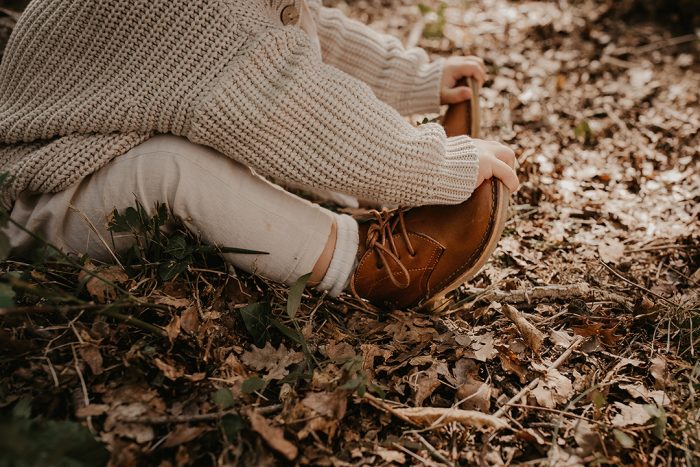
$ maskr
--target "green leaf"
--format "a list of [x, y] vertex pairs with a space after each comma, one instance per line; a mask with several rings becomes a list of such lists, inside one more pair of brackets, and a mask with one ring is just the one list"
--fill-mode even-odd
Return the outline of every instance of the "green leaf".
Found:
[[0, 283], [0, 308], [10, 307], [15, 306], [14, 298], [15, 296], [15, 292], [9, 284], [5, 283]]
[[170, 237], [166, 251], [167, 254], [177, 259], [182, 259], [188, 254], [187, 241], [184, 235], [180, 234], [175, 234]]
[[12, 410], [13, 418], [17, 420], [18, 419], [31, 419], [31, 405], [32, 399], [29, 397], [22, 397], [17, 403]]
[[422, 15], [425, 15], [431, 12], [433, 12], [433, 9], [426, 5], [422, 3], [420, 3], [417, 5]]
[[222, 253], [243, 254], [248, 254], [267, 255], [270, 253], [261, 251], [245, 249], [232, 247], [220, 247], [219, 249]]
[[269, 332], [271, 312], [270, 304], [265, 302], [258, 302], [246, 306], [239, 310], [245, 326], [252, 338], [255, 345], [259, 347], [263, 347], [265, 343], [269, 340], [270, 336]]
[[296, 343], [306, 347], [306, 342], [303, 336], [296, 330], [282, 323], [271, 317], [269, 323], [277, 329], [284, 335]]
[[154, 217], [157, 224], [157, 226], [161, 226], [165, 224], [168, 218], [168, 210], [166, 205], [164, 204], [158, 204], [157, 207], [157, 213]]
[[223, 410], [227, 409], [231, 407], [235, 404], [235, 400], [231, 392], [228, 388], [220, 388], [213, 394], [212, 398], [213, 402], [219, 406]]
[[586, 144], [592, 144], [594, 141], [594, 135], [592, 129], [587, 121], [583, 119], [574, 129], [574, 133], [576, 138], [583, 141]]
[[250, 394], [254, 392], [262, 390], [266, 387], [267, 383], [263, 379], [256, 375], [243, 381], [241, 385], [241, 391], [246, 394]]
[[141, 218], [137, 210], [132, 207], [128, 207], [124, 212], [124, 217], [125, 221], [129, 228], [135, 231], [141, 231], [143, 226], [142, 225]]
[[627, 449], [632, 449], [635, 445], [634, 439], [622, 431], [614, 428], [613, 433], [616, 439], [621, 446]]
[[606, 405], [606, 401], [605, 397], [602, 392], [596, 390], [594, 391], [593, 391], [591, 395], [591, 399], [596, 408], [600, 409]]
[[229, 441], [233, 442], [237, 439], [238, 435], [244, 427], [244, 423], [242, 417], [237, 414], [228, 414], [222, 418], [222, 425], [225, 433]]
[[295, 282], [291, 287], [289, 292], [287, 304], [287, 313], [290, 318], [294, 318], [300, 306], [302, 298], [303, 293], [305, 289], [307, 283], [312, 273], [308, 273], [298, 278]]

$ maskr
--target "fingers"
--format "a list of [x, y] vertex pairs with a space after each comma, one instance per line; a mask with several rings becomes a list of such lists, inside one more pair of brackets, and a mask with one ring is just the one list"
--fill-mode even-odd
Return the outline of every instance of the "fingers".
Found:
[[465, 59], [475, 62], [480, 68], [484, 74], [485, 76], [487, 73], [487, 71], [485, 63], [482, 58], [475, 56], [466, 56]]
[[513, 168], [512, 168], [506, 163], [501, 160], [494, 160], [492, 167], [492, 171], [493, 175], [504, 183], [511, 193], [517, 191], [519, 187], [519, 181], [517, 176]]
[[515, 169], [516, 159], [514, 151], [507, 147], [499, 143], [495, 143], [497, 144], [496, 150], [495, 148], [494, 154], [496, 158], [505, 163], [513, 169]]
[[463, 102], [472, 98], [472, 92], [470, 88], [462, 86], [459, 87], [444, 90], [442, 94], [442, 100], [441, 98], [443, 104], [455, 104]]
[[482, 64], [473, 60], [465, 59], [463, 63], [459, 66], [458, 71], [460, 77], [472, 77], [476, 79], [481, 86], [486, 80], [486, 71]]

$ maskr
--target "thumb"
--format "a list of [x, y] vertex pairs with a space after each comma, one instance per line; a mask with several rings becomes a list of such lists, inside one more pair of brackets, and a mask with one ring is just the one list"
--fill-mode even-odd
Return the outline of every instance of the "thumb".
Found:
[[444, 88], [442, 94], [442, 104], [455, 104], [470, 100], [472, 96], [472, 92], [470, 88], [465, 86], [458, 86], [460, 87], [448, 88]]

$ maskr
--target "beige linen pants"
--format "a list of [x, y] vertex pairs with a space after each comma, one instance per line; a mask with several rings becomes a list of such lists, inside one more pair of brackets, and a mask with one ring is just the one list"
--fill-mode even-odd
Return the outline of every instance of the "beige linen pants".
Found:
[[[107, 217], [114, 209], [123, 210], [139, 201], [152, 216], [156, 202], [165, 203], [189, 229], [210, 244], [264, 251], [267, 255], [226, 254], [226, 259], [236, 267], [287, 284], [310, 272], [324, 249], [333, 221], [337, 223], [338, 233], [336, 247], [328, 272], [318, 288], [336, 295], [343, 290], [353, 270], [358, 243], [357, 221], [348, 216], [337, 214], [296, 196], [254, 174], [250, 169], [209, 148], [191, 143], [184, 138], [161, 134], [141, 144], [65, 191], [51, 194], [22, 194], [15, 203], [10, 216], [21, 225], [68, 253], [87, 254], [94, 259], [110, 262], [113, 243], [107, 228]], [[18, 228], [10, 226], [8, 230], [13, 251], [23, 255], [36, 246], [36, 241]], [[130, 235], [116, 238], [114, 244], [117, 251], [128, 248], [134, 240]]]

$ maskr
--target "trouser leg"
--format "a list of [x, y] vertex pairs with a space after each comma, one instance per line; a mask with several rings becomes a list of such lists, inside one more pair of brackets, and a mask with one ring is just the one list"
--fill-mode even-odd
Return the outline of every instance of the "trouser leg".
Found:
[[[264, 251], [267, 255], [225, 254], [226, 259], [240, 269], [288, 284], [312, 270], [328, 239], [332, 223], [336, 222], [338, 229], [336, 248], [329, 270], [318, 288], [339, 294], [352, 271], [358, 239], [356, 222], [350, 217], [336, 214], [300, 198], [257, 176], [246, 167], [209, 148], [193, 144], [183, 138], [164, 135], [148, 140], [63, 192], [39, 195], [23, 195], [16, 202], [12, 214], [13, 219], [68, 252], [85, 253], [97, 259], [109, 261], [112, 242], [107, 227], [107, 217], [114, 209], [121, 210], [134, 205], [137, 199], [152, 216], [156, 202], [164, 203], [193, 232], [210, 244]], [[12, 244], [18, 252], [32, 247], [31, 238], [13, 228], [10, 233]], [[121, 236], [115, 243], [117, 251], [127, 248], [132, 240]]]

